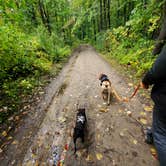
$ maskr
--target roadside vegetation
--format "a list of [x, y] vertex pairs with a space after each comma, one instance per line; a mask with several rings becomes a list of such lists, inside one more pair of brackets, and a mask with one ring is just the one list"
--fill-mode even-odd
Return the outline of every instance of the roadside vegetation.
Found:
[[[10, 0], [6, 1], [0, 1], [0, 69], [0, 123], [8, 122], [14, 114], [18, 114], [23, 106], [28, 100], [28, 97], [33, 95], [33, 94], [38, 87], [43, 86], [44, 82], [41, 78], [42, 76], [47, 75], [51, 76], [57, 74], [62, 65], [67, 59], [71, 52], [70, 46], [63, 37], [61, 28], [62, 28], [61, 22], [64, 16], [68, 17], [66, 12], [63, 17], [61, 10], [62, 6], [67, 6], [66, 2], [59, 3], [59, 8], [57, 8], [53, 2], [33, 1], [17, 1]], [[52, 11], [56, 12], [58, 18], [53, 18]], [[55, 19], [59, 19], [59, 24], [56, 23]], [[54, 74], [52, 71], [52, 67], [54, 67]], [[60, 19], [60, 15], [62, 15]]]

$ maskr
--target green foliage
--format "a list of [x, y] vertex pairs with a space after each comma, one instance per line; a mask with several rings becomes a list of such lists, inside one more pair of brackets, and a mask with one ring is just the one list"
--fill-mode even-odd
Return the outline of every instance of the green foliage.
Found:
[[154, 41], [152, 40], [147, 40], [146, 38], [142, 38], [135, 34], [135, 32], [131, 33], [132, 34], [127, 34], [127, 29], [124, 27], [120, 27], [110, 32], [108, 31], [106, 36], [105, 41], [109, 41], [110, 51], [107, 55], [108, 55], [108, 58], [113, 58], [117, 60], [121, 65], [124, 65], [124, 67], [130, 67], [130, 70], [134, 70], [135, 72], [135, 76], [139, 77], [143, 75], [144, 72], [148, 70], [151, 66], [153, 62], [155, 57], [151, 55], [152, 49], [153, 49]]
[[[154, 0], [151, 1], [149, 0], [143, 7], [142, 2], [135, 2], [135, 6], [131, 12], [128, 20], [124, 24], [119, 22], [117, 28], [117, 23], [110, 29], [101, 33], [98, 33], [97, 37], [96, 48], [100, 49], [106, 53], [108, 58], [113, 58], [117, 60], [120, 64], [127, 68], [127, 70], [131, 70], [135, 71], [135, 76], [140, 77], [150, 68], [155, 58], [152, 54], [154, 43], [153, 36], [158, 30], [160, 26], [161, 12], [161, 7], [164, 1], [158, 3]], [[125, 7], [123, 6], [129, 2], [127, 1], [123, 3], [121, 7], [117, 9], [118, 11]], [[114, 3], [116, 2], [111, 2]]]
[[[34, 0], [26, 1], [27, 0], [18, 1], [8, 0], [6, 1], [0, 0], [0, 69], [0, 123], [6, 122], [9, 117], [19, 111], [22, 105], [23, 100], [33, 93], [35, 88], [41, 85], [40, 80], [41, 76], [48, 74], [52, 74], [52, 66], [54, 66], [56, 72], [53, 72], [56, 74], [62, 66], [62, 63], [67, 59], [70, 54], [70, 47], [64, 43], [66, 43], [64, 36], [67, 34], [60, 29], [63, 27], [65, 18], [67, 19], [69, 10], [68, 9], [68, 5], [64, 5], [69, 3], [64, 0], [59, 1], [55, 0], [51, 1], [42, 1], [41, 5], [40, 3]], [[40, 8], [41, 6], [45, 13], [41, 13]], [[48, 32], [48, 24], [51, 29]]]

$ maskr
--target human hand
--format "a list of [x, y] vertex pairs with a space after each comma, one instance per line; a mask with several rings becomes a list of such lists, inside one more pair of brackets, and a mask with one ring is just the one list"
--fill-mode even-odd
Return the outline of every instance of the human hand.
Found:
[[140, 84], [141, 88], [146, 89], [150, 88], [149, 87], [149, 85], [147, 85], [142, 82], [140, 82]]

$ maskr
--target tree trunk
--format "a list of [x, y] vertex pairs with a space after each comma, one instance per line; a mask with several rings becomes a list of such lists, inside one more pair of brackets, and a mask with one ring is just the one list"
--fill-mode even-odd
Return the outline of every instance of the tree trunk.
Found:
[[110, 13], [110, 0], [108, 0], [107, 4], [108, 8], [107, 16], [108, 24], [108, 28], [112, 27], [111, 26]]
[[106, 0], [103, 0], [104, 7], [103, 8], [104, 22], [104, 30], [108, 29], [107, 28], [107, 13]]
[[45, 17], [46, 22], [45, 20], [47, 28], [50, 34], [51, 34], [51, 31], [50, 20], [48, 11], [44, 5], [43, 3], [43, 9]]
[[127, 20], [126, 17], [127, 13], [126, 9], [126, 5], [125, 3], [123, 10], [124, 22], [123, 21], [124, 26]]
[[100, 0], [100, 31], [102, 31], [103, 27], [103, 23], [102, 10], [102, 0]]
[[117, 5], [117, 10], [118, 8], [117, 13], [117, 17], [116, 26], [119, 26], [120, 15], [120, 11], [119, 8], [120, 4], [119, 0], [118, 0]]
[[19, 4], [17, 0], [15, 0], [15, 4], [16, 4], [18, 10], [20, 8]]
[[32, 20], [36, 26], [38, 23], [36, 17], [35, 9], [33, 5], [32, 8], [32, 12], [31, 10], [32, 14]]
[[93, 25], [94, 35], [94, 39], [96, 42], [96, 36], [97, 32], [96, 27], [96, 21], [94, 17], [93, 21]]
[[47, 12], [44, 6], [42, 1], [41, 3], [41, 0], [38, 1], [40, 14], [41, 15], [42, 21], [44, 25], [47, 29], [50, 34], [51, 34], [51, 28], [50, 24], [48, 10]]
[[166, 42], [166, 1], [163, 6], [163, 20], [162, 18], [163, 22], [159, 35], [159, 36], [157, 40], [157, 42], [153, 51], [153, 55], [155, 55], [159, 53], [160, 53], [161, 50], [163, 46]]

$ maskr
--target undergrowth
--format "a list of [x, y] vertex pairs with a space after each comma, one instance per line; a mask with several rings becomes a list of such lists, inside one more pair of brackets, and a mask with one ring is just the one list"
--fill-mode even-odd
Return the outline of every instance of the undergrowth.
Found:
[[[42, 27], [37, 28], [35, 32], [27, 34], [17, 27], [12, 25], [13, 24], [9, 24], [0, 27], [0, 80], [0, 123], [7, 122], [10, 116], [19, 112], [21, 108], [23, 100], [29, 95], [32, 95], [35, 89], [35, 88], [44, 84], [41, 80], [41, 76], [48, 75], [54, 76], [59, 70], [70, 54], [70, 47], [65, 45], [64, 44], [62, 39], [53, 33], [51, 35]], [[54, 73], [52, 69], [54, 65]]]

